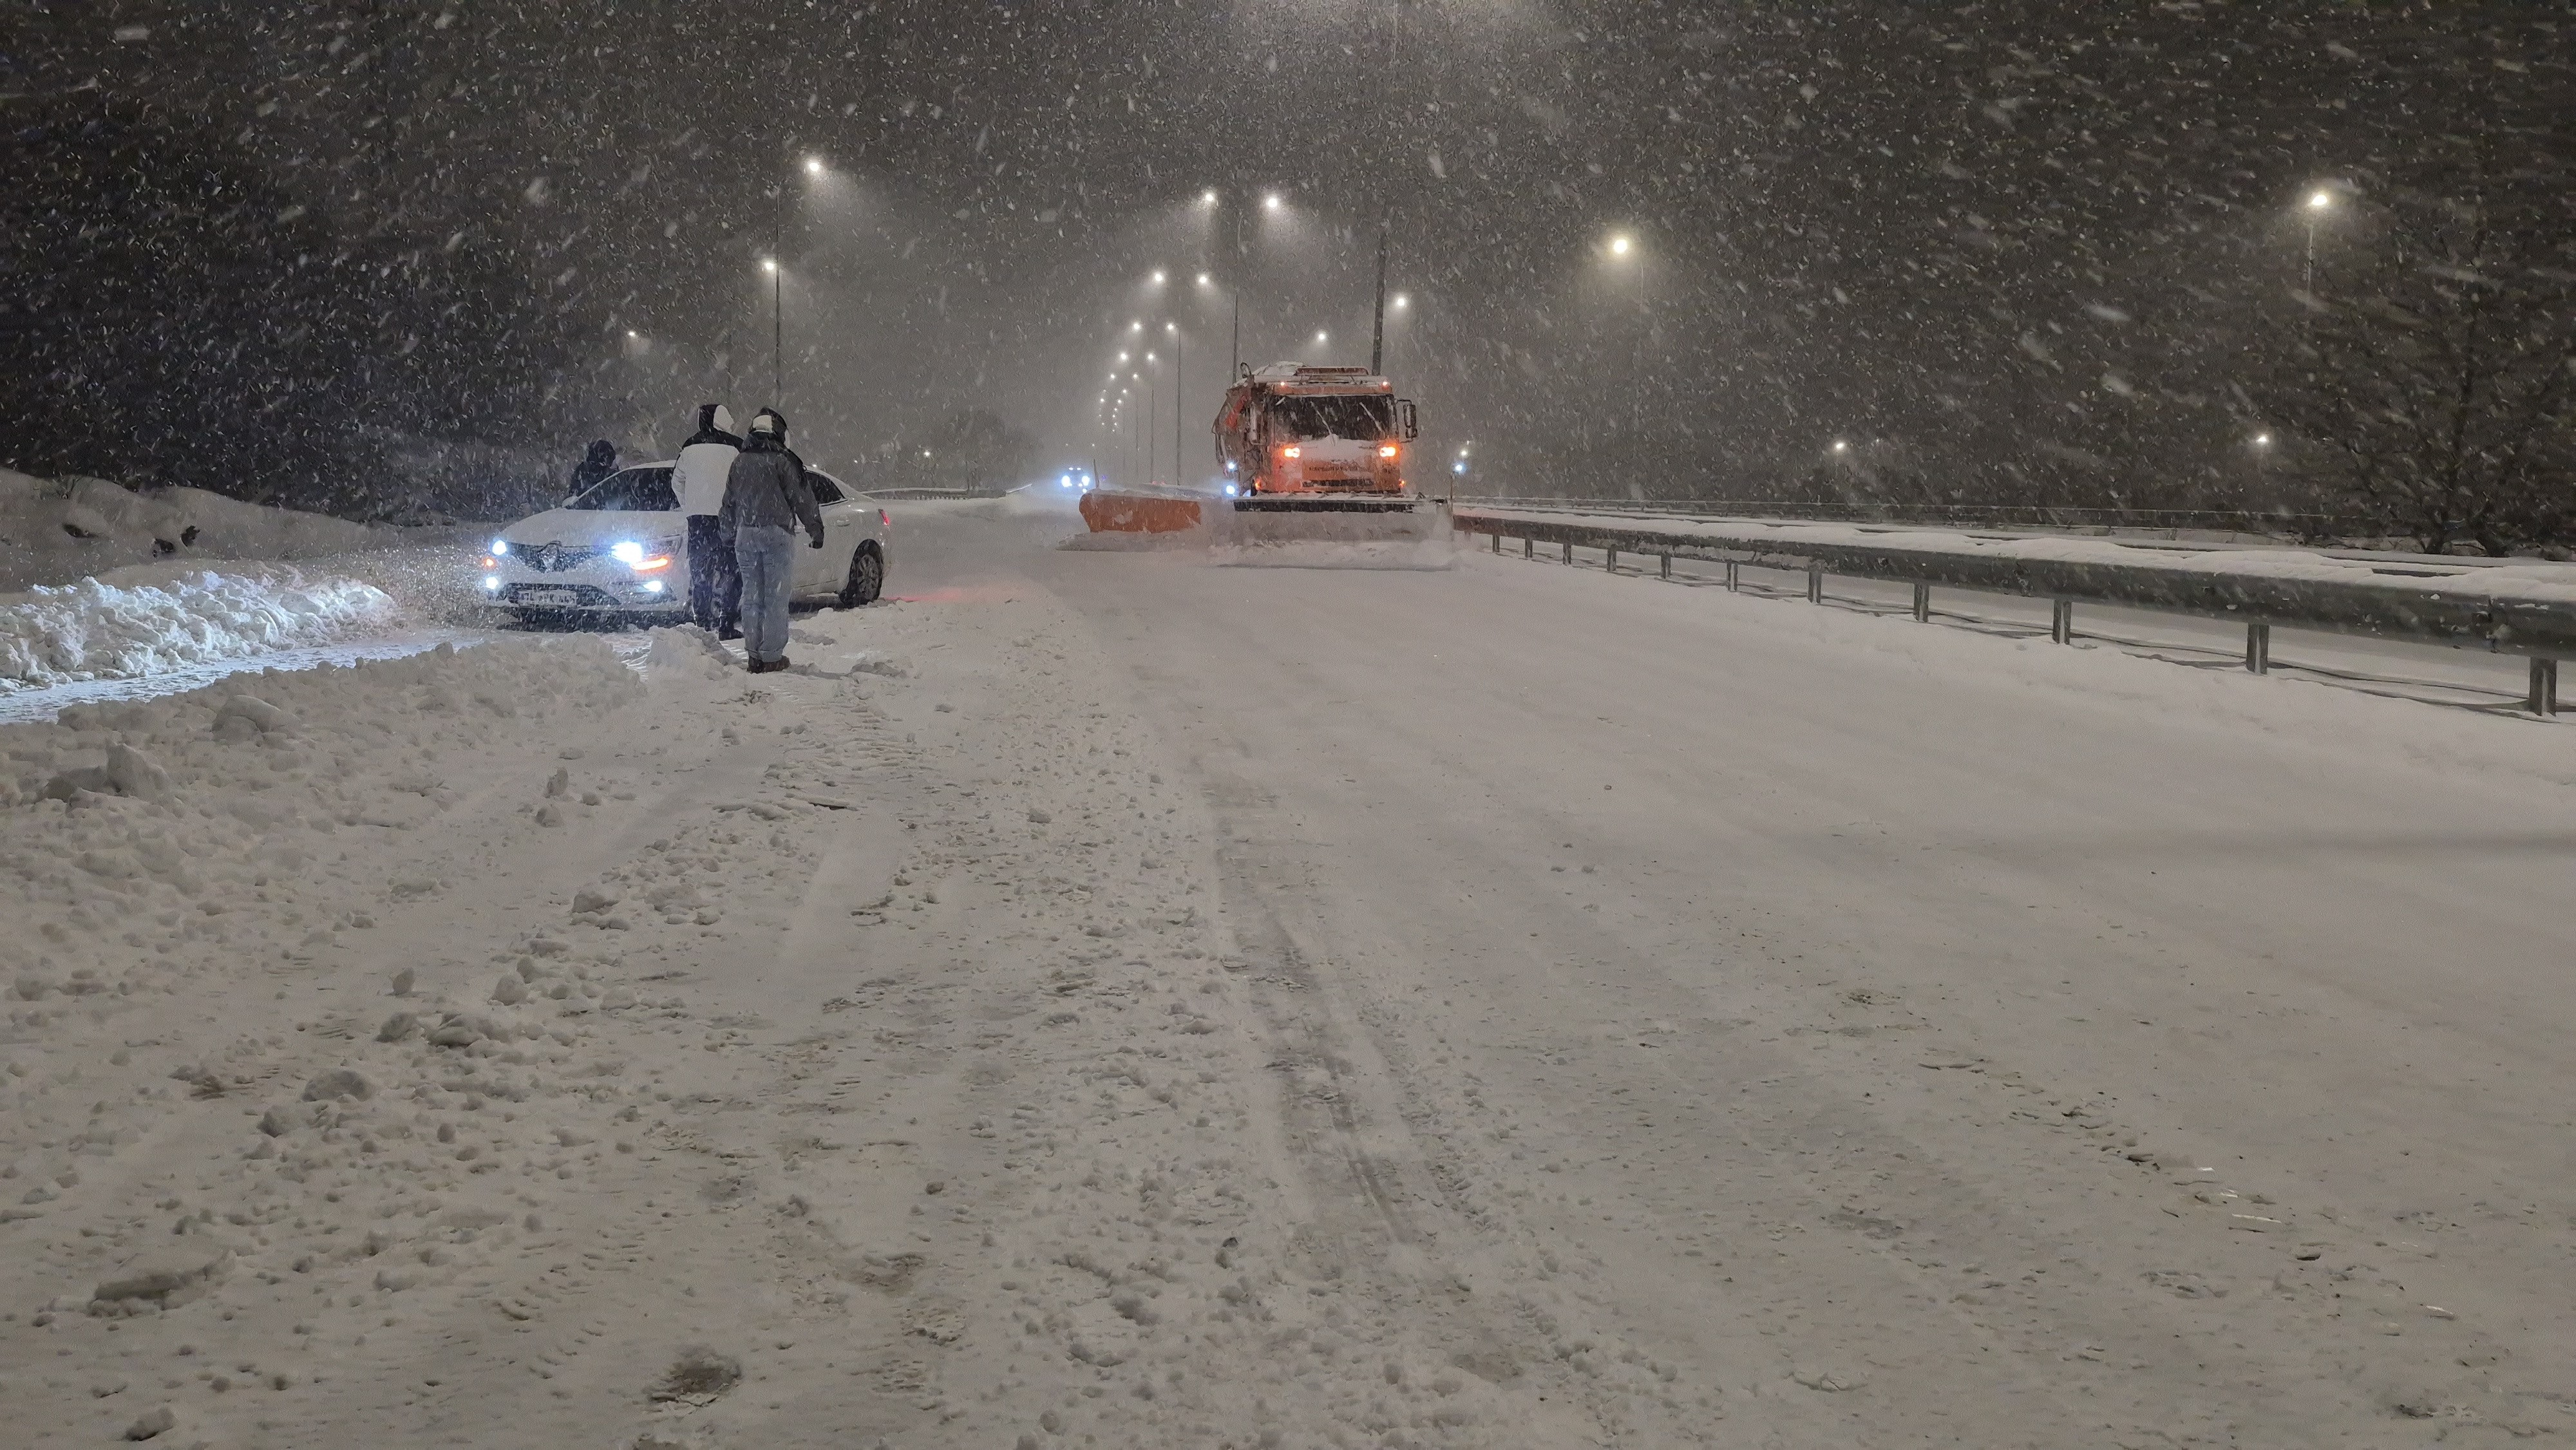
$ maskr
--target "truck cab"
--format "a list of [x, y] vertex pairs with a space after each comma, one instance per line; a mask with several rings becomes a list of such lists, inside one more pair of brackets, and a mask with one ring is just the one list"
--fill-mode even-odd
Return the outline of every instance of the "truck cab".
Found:
[[1257, 370], [1248, 368], [1228, 394], [1213, 429], [1226, 493], [1241, 498], [1286, 495], [1400, 495], [1406, 492], [1405, 453], [1419, 430], [1413, 403], [1395, 397], [1392, 381], [1360, 368], [1317, 367], [1284, 362]]

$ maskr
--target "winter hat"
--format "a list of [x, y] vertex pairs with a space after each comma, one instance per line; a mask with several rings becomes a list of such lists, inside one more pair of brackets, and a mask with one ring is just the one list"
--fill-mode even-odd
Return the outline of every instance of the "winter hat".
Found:
[[712, 427], [718, 431], [730, 433], [734, 430], [733, 420], [729, 410], [724, 404], [711, 405]]
[[753, 420], [750, 429], [751, 433], [767, 435], [783, 442], [787, 432], [787, 421], [782, 414], [773, 409], [763, 409]]

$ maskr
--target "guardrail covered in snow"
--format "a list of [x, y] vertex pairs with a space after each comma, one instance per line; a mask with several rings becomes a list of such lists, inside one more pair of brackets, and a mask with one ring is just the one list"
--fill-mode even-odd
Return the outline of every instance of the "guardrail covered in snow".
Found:
[[2285, 511], [2070, 507], [2000, 504], [1831, 503], [1793, 500], [1723, 499], [1665, 499], [1631, 500], [1499, 495], [1452, 500], [1459, 508], [1596, 515], [1775, 519], [1956, 528], [2021, 528], [2102, 532], [2225, 533], [2306, 539], [2365, 538], [2387, 533], [2385, 524], [2333, 515]]
[[1604, 551], [1613, 569], [1622, 553], [1660, 559], [1666, 576], [1675, 557], [1724, 563], [1730, 589], [1742, 565], [1806, 573], [1810, 600], [1820, 601], [1828, 575], [1913, 584], [1915, 618], [1930, 618], [1930, 590], [1939, 587], [2052, 600], [2054, 639], [2069, 642], [2075, 604], [2103, 604], [2243, 622], [2247, 628], [2246, 667], [2259, 673], [2269, 669], [2269, 631], [2274, 625], [2465, 646], [2531, 657], [2531, 709], [2555, 714], [2558, 659], [2576, 657], [2576, 565], [2281, 548], [2193, 547], [2150, 541], [1978, 534], [1862, 524], [1755, 519], [1669, 519], [1501, 510], [1461, 503], [1453, 509], [1453, 527], [1466, 535], [1490, 537], [1496, 553], [1510, 537], [1531, 557], [1541, 545], [1558, 548], [1569, 565], [1577, 548]]

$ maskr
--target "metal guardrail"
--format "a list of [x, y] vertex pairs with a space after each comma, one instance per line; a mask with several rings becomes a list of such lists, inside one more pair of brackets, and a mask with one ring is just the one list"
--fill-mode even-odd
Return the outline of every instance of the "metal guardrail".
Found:
[[2357, 564], [2370, 578], [2328, 579], [2182, 568], [2155, 558], [2162, 550], [2141, 547], [2139, 560], [2056, 559], [1910, 544], [1797, 539], [1685, 522], [1620, 524], [1492, 510], [1461, 502], [1451, 512], [1458, 533], [1489, 536], [1498, 554], [1506, 537], [1521, 540], [1525, 558], [1550, 545], [1571, 565], [1577, 548], [1605, 551], [1612, 570], [1622, 553], [1660, 559], [1665, 578], [1675, 557], [1723, 563], [1727, 588], [1738, 589], [1743, 565], [1806, 574], [1810, 602], [1823, 602], [1823, 580], [1835, 576], [1912, 584], [1914, 618], [1929, 621], [1933, 587], [2052, 600], [2052, 639], [2071, 643], [2075, 605], [2092, 603], [2241, 622], [2247, 627], [2246, 668], [2267, 673], [2273, 625], [2486, 649], [2530, 657], [2530, 708], [2535, 714], [2556, 715], [2558, 660], [2576, 657], [2576, 605], [2478, 592], [2474, 561], [2392, 559]]
[[1781, 500], [1688, 499], [1642, 500], [1496, 496], [1454, 500], [1457, 506], [1487, 509], [1696, 518], [1777, 518], [1787, 520], [1951, 527], [2217, 532], [2308, 538], [2363, 538], [2386, 536], [2386, 525], [2333, 515], [2295, 512], [2069, 507], [2030, 505], [1827, 503]]

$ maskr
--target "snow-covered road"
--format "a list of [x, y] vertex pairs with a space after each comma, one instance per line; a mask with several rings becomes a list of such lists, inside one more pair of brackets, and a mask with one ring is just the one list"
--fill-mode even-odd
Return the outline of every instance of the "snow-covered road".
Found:
[[0, 1421], [31, 1444], [106, 1442], [168, 1409], [180, 1445], [810, 1446], [2388, 1445], [2576, 1430], [2566, 959], [2576, 740], [2564, 727], [1764, 599], [1472, 556], [1448, 572], [1209, 568], [1182, 557], [1049, 551], [1046, 525], [966, 514], [901, 520], [891, 606], [799, 620], [794, 674], [750, 682], [665, 635], [639, 681], [595, 640], [533, 637], [261, 682], [282, 720], [214, 691], [0, 729], [0, 960], [14, 991], [0, 1062]]

